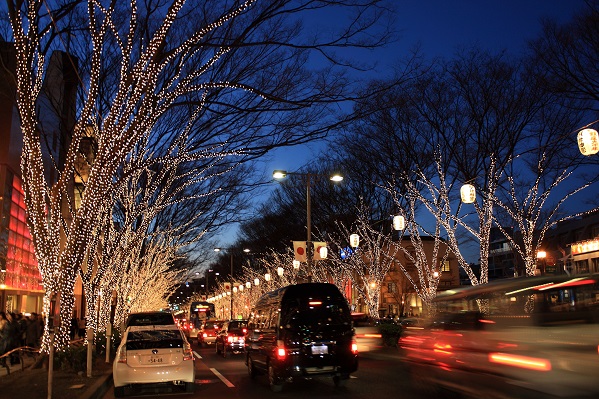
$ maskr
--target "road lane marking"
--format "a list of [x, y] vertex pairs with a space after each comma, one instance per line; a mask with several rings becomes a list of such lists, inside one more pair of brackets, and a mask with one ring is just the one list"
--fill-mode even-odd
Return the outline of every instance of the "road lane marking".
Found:
[[231, 388], [235, 387], [235, 386], [214, 368], [210, 368], [211, 371], [228, 387]]
[[195, 351], [193, 351], [193, 353], [198, 359], [202, 359], [201, 355]]

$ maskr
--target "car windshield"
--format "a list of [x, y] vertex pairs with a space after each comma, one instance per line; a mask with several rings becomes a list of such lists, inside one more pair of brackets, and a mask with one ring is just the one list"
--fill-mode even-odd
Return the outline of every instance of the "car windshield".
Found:
[[142, 331], [130, 331], [127, 336], [126, 349], [129, 350], [149, 349], [160, 348], [183, 348], [183, 341], [181, 334], [178, 330], [144, 330]]

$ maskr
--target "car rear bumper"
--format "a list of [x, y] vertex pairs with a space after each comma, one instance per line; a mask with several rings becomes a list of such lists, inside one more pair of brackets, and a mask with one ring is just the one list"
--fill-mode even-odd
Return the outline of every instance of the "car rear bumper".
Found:
[[195, 369], [194, 362], [187, 360], [176, 366], [144, 367], [131, 367], [123, 363], [115, 363], [113, 366], [113, 376], [114, 386], [118, 387], [136, 384], [145, 384], [169, 382], [179, 381], [184, 382], [195, 382]]
[[288, 377], [307, 377], [324, 376], [347, 375], [358, 370], [358, 361], [357, 356], [351, 356], [339, 358], [333, 358], [325, 360], [321, 359], [314, 359], [310, 360], [300, 356], [301, 357], [293, 357], [287, 361], [278, 365], [278, 373], [285, 378]]

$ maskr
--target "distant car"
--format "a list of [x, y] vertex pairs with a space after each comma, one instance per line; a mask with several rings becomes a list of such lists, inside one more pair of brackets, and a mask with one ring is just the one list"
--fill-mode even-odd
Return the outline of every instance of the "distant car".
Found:
[[132, 389], [139, 388], [145, 385], [158, 385], [171, 384], [182, 387], [187, 392], [193, 392], [195, 387], [195, 372], [194, 357], [191, 346], [177, 325], [149, 325], [145, 326], [131, 326], [127, 328], [119, 345], [113, 365], [113, 373], [114, 393], [115, 397], [123, 397], [126, 389]]
[[194, 319], [189, 323], [188, 336], [189, 340], [192, 341], [198, 342], [198, 335], [200, 331], [203, 327], [205, 320]]
[[519, 399], [542, 398], [578, 399], [583, 398], [599, 398], [599, 385], [596, 380], [599, 373], [599, 275], [563, 275], [500, 279], [476, 286], [467, 286], [440, 292], [434, 300], [435, 311], [421, 328], [410, 327], [403, 330], [398, 344], [412, 387], [426, 397], [501, 398]]
[[164, 325], [174, 325], [178, 326], [173, 314], [169, 312], [163, 311], [149, 311], [147, 312], [140, 312], [130, 313], [127, 319], [126, 323], [125, 328], [132, 326]]
[[201, 329], [198, 333], [197, 337], [198, 341], [198, 344], [202, 346], [214, 344], [216, 340], [216, 337], [220, 329], [223, 325], [225, 321], [213, 320], [209, 320], [204, 323]]
[[411, 318], [405, 318], [399, 321], [399, 325], [404, 329], [409, 328], [423, 328], [424, 324], [424, 320], [425, 319], [421, 318], [409, 317]]
[[247, 328], [248, 324], [247, 320], [231, 320], [224, 323], [223, 327], [221, 328], [216, 337], [215, 345], [217, 354], [222, 354], [223, 357], [227, 357], [228, 354], [242, 353], [244, 351], [245, 337], [247, 333]]
[[352, 313], [351, 315], [354, 328], [356, 341], [359, 352], [367, 352], [383, 348], [383, 341], [379, 326], [378, 320], [370, 317], [364, 313]]

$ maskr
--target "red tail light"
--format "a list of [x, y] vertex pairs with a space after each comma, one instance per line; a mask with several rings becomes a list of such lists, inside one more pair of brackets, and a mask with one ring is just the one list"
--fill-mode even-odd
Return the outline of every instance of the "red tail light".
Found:
[[234, 336], [232, 335], [228, 335], [227, 338], [227, 340], [229, 343], [234, 342]]
[[356, 340], [352, 340], [351, 345], [351, 350], [352, 354], [358, 354], [358, 346]]
[[277, 358], [279, 358], [281, 360], [285, 358], [286, 356], [286, 350], [283, 346], [283, 348], [277, 348]]
[[127, 352], [125, 347], [123, 345], [120, 350], [118, 354], [118, 363], [127, 363]]
[[278, 360], [284, 360], [286, 357], [287, 353], [286, 349], [282, 340], [278, 340], [277, 343], [276, 355]]
[[247, 328], [243, 328], [242, 330], [243, 334], [246, 334], [247, 332]]
[[194, 359], [193, 352], [190, 344], [184, 344], [183, 351], [183, 360], [185, 361]]

